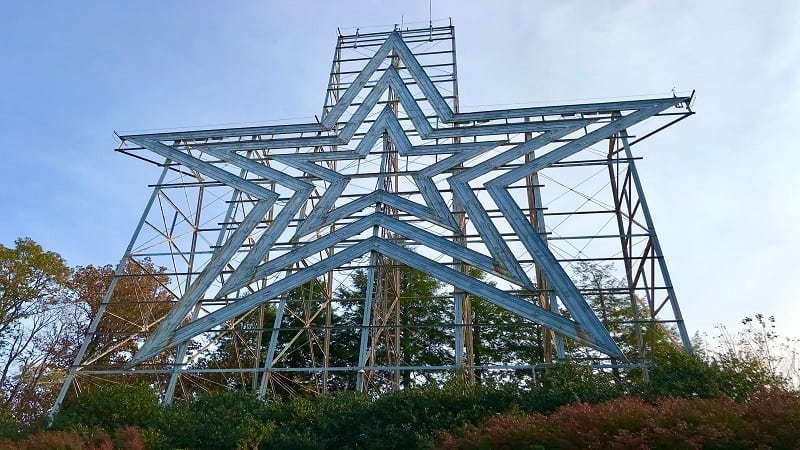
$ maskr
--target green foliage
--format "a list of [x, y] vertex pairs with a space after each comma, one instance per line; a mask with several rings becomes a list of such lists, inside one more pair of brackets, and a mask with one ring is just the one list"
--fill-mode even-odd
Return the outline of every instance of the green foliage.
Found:
[[614, 266], [610, 264], [600, 264], [593, 262], [577, 262], [575, 271], [576, 285], [585, 292], [585, 296], [592, 309], [597, 315], [605, 327], [627, 356], [633, 356], [636, 350], [636, 329], [631, 322], [634, 317], [633, 306], [629, 297], [625, 297], [614, 294], [619, 288], [624, 287], [624, 283], [614, 276]]
[[75, 398], [67, 399], [53, 419], [53, 428], [57, 430], [71, 430], [97, 427], [108, 433], [112, 433], [117, 429], [126, 426], [147, 427], [159, 422], [162, 411], [158, 399], [152, 389], [145, 385], [118, 385], [100, 388], [86, 392]]
[[8, 407], [0, 405], [0, 438], [11, 438], [16, 437], [19, 433], [18, 427], [12, 415], [11, 411]]
[[284, 403], [282, 409], [273, 411], [278, 428], [270, 448], [288, 449], [325, 448], [329, 449], [348, 448], [372, 448], [393, 449], [424, 448], [440, 429], [452, 429], [475, 423], [490, 415], [505, 411], [510, 408], [516, 398], [516, 393], [511, 390], [466, 385], [462, 382], [452, 382], [443, 387], [429, 385], [390, 393], [372, 402], [365, 396], [355, 393], [343, 393], [328, 397], [308, 399], [294, 399]]
[[28, 303], [35, 299], [44, 300], [57, 294], [65, 285], [71, 272], [61, 257], [56, 253], [44, 251], [41, 246], [29, 238], [15, 240], [15, 248], [8, 248], [0, 244], [0, 333], [4, 333], [13, 322], [18, 319], [28, 317], [30, 313], [35, 312], [28, 309], [34, 307]]
[[[147, 413], [148, 421], [138, 414], [127, 417], [118, 415], [103, 423], [97, 417], [116, 413], [111, 404], [131, 405], [129, 401], [117, 397], [106, 403], [91, 397], [101, 391], [87, 393], [88, 400], [67, 403], [55, 421], [63, 429], [77, 430], [80, 436], [109, 434], [115, 446], [140, 445], [146, 448], [271, 448], [279, 449], [420, 448], [443, 445], [447, 448], [652, 448], [695, 447], [751, 448], [766, 443], [774, 448], [793, 448], [800, 438], [800, 397], [795, 393], [752, 386], [745, 396], [732, 396], [728, 385], [740, 385], [746, 381], [737, 374], [750, 371], [732, 371], [719, 364], [676, 352], [660, 356], [660, 364], [652, 370], [650, 384], [627, 383], [614, 376], [572, 363], [558, 364], [539, 373], [536, 384], [526, 389], [515, 383], [502, 386], [470, 385], [459, 372], [443, 385], [431, 384], [393, 392], [374, 400], [355, 392], [343, 392], [325, 397], [300, 397], [264, 402], [242, 392], [222, 392], [198, 396], [193, 400]], [[142, 390], [128, 393], [141, 399]], [[106, 397], [123, 394], [121, 390]]]
[[73, 343], [70, 339], [76, 326], [72, 316], [80, 315], [68, 289], [70, 270], [58, 254], [46, 251], [38, 244], [28, 238], [15, 240], [15, 248], [0, 247], [0, 403], [10, 409], [16, 421], [23, 424], [35, 422], [49, 405], [43, 405], [51, 396], [52, 379], [64, 366], [64, 357], [71, 351]]
[[[473, 360], [475, 366], [498, 364], [505, 364], [509, 365], [524, 364], [542, 360], [543, 351], [539, 341], [541, 337], [539, 331], [541, 327], [520, 316], [480, 298], [472, 297], [470, 307], [471, 311], [472, 337]], [[490, 381], [498, 378], [498, 372], [481, 369], [476, 369], [476, 378], [485, 381]], [[530, 371], [520, 371], [516, 376], [529, 375]]]
[[[291, 347], [291, 351], [284, 352], [280, 360], [279, 366], [306, 367], [314, 366], [314, 358], [323, 353], [322, 343], [325, 339], [327, 314], [324, 310], [328, 307], [326, 284], [319, 278], [288, 291], [285, 295], [285, 310], [280, 325], [281, 331], [277, 338], [277, 348]], [[200, 362], [202, 366], [211, 368], [252, 367], [263, 365], [263, 361], [257, 361], [257, 352], [242, 350], [251, 348], [260, 340], [262, 348], [268, 348], [272, 332], [263, 330], [273, 328], [277, 313], [275, 305], [265, 304], [249, 312], [237, 320], [236, 331], [220, 336], [214, 351]], [[359, 333], [352, 318], [352, 311], [333, 308], [331, 318], [329, 365], [334, 366], [352, 366], [356, 364]], [[287, 397], [308, 389], [316, 389], [317, 376], [300, 372], [272, 374], [272, 383], [269, 388], [279, 395]], [[258, 383], [251, 374], [231, 373], [220, 373], [203, 376], [207, 382], [203, 387], [203, 391], [215, 391], [228, 389], [257, 391]], [[329, 373], [328, 385], [330, 390], [353, 389], [351, 373]]]
[[650, 382], [643, 385], [645, 395], [652, 397], [668, 396], [673, 397], [687, 397], [713, 398], [721, 395], [719, 383], [720, 374], [709, 363], [698, 356], [675, 350], [661, 352], [656, 358], [656, 363], [649, 369]]
[[649, 370], [650, 382], [643, 384], [643, 395], [651, 398], [663, 396], [674, 397], [688, 397], [710, 398], [725, 397], [740, 401], [746, 400], [755, 392], [764, 387], [784, 387], [781, 377], [773, 373], [759, 359], [745, 359], [730, 355], [707, 359], [695, 354], [688, 354], [676, 349], [663, 349], [656, 357], [655, 365]]
[[490, 415], [507, 410], [517, 397], [513, 391], [480, 386], [470, 386], [461, 382], [452, 382], [441, 388], [434, 385], [430, 385], [417, 389], [392, 393], [376, 401], [373, 405], [373, 422], [365, 431], [364, 448], [421, 448], [434, 437], [438, 429], [453, 429], [477, 422]]
[[[403, 365], [437, 366], [450, 364], [453, 360], [452, 339], [452, 329], [440, 326], [452, 320], [452, 304], [439, 296], [440, 284], [436, 279], [419, 270], [398, 264], [397, 270], [375, 272], [375, 291], [383, 293], [374, 299], [375, 303], [384, 300], [391, 304], [396, 300], [396, 310], [387, 324], [391, 326], [397, 323], [402, 328], [398, 334], [397, 353], [393, 348], [394, 333], [376, 328], [371, 332], [380, 350], [369, 356], [375, 358], [383, 354], [389, 354]], [[358, 361], [360, 329], [363, 323], [364, 307], [369, 275], [363, 270], [357, 270], [352, 277], [352, 287], [341, 287], [337, 293], [347, 305], [340, 313], [337, 323], [353, 327], [339, 336], [334, 336], [334, 341], [344, 344], [335, 355], [341, 361]], [[400, 382], [405, 389], [430, 380], [421, 380], [406, 371]], [[368, 361], [369, 365], [393, 364], [388, 361]], [[381, 377], [375, 377], [371, 382], [378, 385]], [[373, 313], [372, 318], [373, 322], [381, 319]]]
[[626, 391], [627, 386], [618, 382], [610, 374], [594, 372], [591, 368], [568, 362], [558, 364], [543, 370], [537, 380], [538, 384], [526, 393], [521, 393], [520, 406], [522, 410], [530, 412], [550, 412], [563, 405], [575, 402], [598, 403], [623, 395]]
[[[523, 365], [543, 360], [542, 327], [521, 316], [481, 298], [465, 294], [465, 301], [463, 305], [464, 323], [472, 325], [464, 328], [464, 336], [468, 350], [465, 355], [467, 364], [475, 366], [508, 365]], [[474, 378], [480, 383], [498, 383], [524, 380], [530, 376], [530, 370], [498, 371], [479, 368], [473, 370]], [[485, 281], [486, 273], [471, 266], [467, 273], [472, 277]], [[495, 286], [495, 281], [487, 281], [489, 285]], [[470, 372], [464, 372], [467, 377], [471, 376]]]
[[351, 448], [363, 440], [363, 427], [373, 421], [372, 412], [373, 405], [368, 397], [356, 392], [341, 392], [328, 397], [312, 398], [295, 398], [285, 402], [271, 404], [272, 419], [279, 425], [270, 448], [280, 449]]
[[[478, 385], [467, 384], [465, 374], [456, 372], [448, 383], [442, 378], [425, 379], [408, 374], [398, 382], [401, 389], [376, 399], [348, 391], [321, 398], [288, 397], [291, 387], [277, 393], [285, 399], [265, 403], [246, 393], [226, 391], [190, 396], [188, 401], [164, 408], [149, 385], [100, 387], [66, 400], [54, 420], [54, 431], [27, 434], [19, 429], [20, 417], [36, 419], [53, 392], [40, 387], [45, 384], [57, 386], [82, 325], [64, 329], [59, 314], [65, 304], [79, 305], [94, 314], [114, 274], [111, 266], [78, 268], [72, 276], [60, 257], [26, 238], [11, 249], [0, 246], [0, 355], [9, 361], [1, 375], [5, 403], [0, 412], [0, 447], [31, 448], [385, 448], [421, 448], [436, 444], [439, 435], [450, 448], [533, 448], [601, 446], [665, 448], [675, 446], [794, 448], [800, 438], [800, 398], [784, 391], [780, 357], [775, 351], [774, 319], [758, 315], [742, 322], [748, 327], [741, 335], [722, 335], [722, 350], [692, 356], [668, 346], [669, 332], [646, 334], [655, 358], [646, 383], [638, 373], [600, 372], [570, 362], [538, 371], [536, 382], [524, 387], [530, 371], [505, 378], [507, 385], [498, 386], [499, 378], [477, 371]], [[389, 319], [403, 326], [401, 334], [376, 338], [379, 358], [399, 348], [391, 357], [404, 365], [444, 365], [453, 362], [452, 329], [438, 325], [452, 319], [452, 303], [439, 297], [440, 284], [422, 271], [401, 267], [397, 272], [376, 274], [376, 289], [398, 306]], [[484, 300], [473, 298], [469, 317], [474, 364], [525, 363], [543, 360], [539, 327]], [[304, 317], [300, 310], [321, 312], [327, 303], [327, 288], [319, 279], [286, 293], [287, 308], [281, 327], [300, 330], [297, 337], [282, 332], [278, 345], [294, 344], [282, 365], [310, 366], [326, 317], [322, 314]], [[618, 286], [606, 267], [582, 267], [578, 283], [595, 294], [587, 297], [614, 338], [630, 353], [635, 346], [637, 330], [630, 324], [633, 306], [628, 298], [610, 295]], [[351, 287], [340, 289], [341, 307], [331, 309], [331, 325], [348, 325], [331, 332], [330, 365], [352, 366], [357, 362], [367, 275], [357, 271]], [[111, 331], [134, 325], [139, 313], [129, 308], [143, 292], [162, 301], [157, 316], [169, 310], [171, 297], [160, 283], [167, 279], [149, 260], [127, 266], [109, 310], [116, 319], [104, 325]], [[231, 351], [257, 335], [266, 346], [276, 310], [266, 305], [240, 321], [241, 333], [229, 333], [218, 342], [219, 352], [204, 363], [220, 364], [260, 365], [253, 355]], [[211, 381], [223, 388], [253, 389], [253, 378], [221, 376]], [[331, 392], [353, 388], [353, 372], [331, 375]], [[140, 344], [132, 341], [107, 355], [107, 361], [123, 362]], [[319, 381], [307, 375], [289, 374], [286, 379], [301, 387]], [[370, 382], [386, 390], [397, 386], [384, 373]], [[27, 340], [33, 344], [22, 350], [15, 344]], [[467, 442], [459, 436], [457, 430], [466, 430]], [[34, 330], [27, 324], [46, 324]]]
[[[594, 262], [576, 262], [574, 279], [590, 306], [611, 336], [630, 361], [650, 361], [653, 355], [666, 348], [672, 348], [678, 340], [677, 331], [658, 323], [645, 323], [647, 314], [644, 310], [645, 306], [629, 295], [619, 295], [619, 292], [626, 292], [627, 282], [616, 277], [613, 264], [601, 264]], [[567, 341], [568, 347], [575, 348], [572, 352], [575, 357], [583, 356], [590, 357], [596, 352], [587, 348], [577, 347], [573, 341]], [[640, 342], [642, 349], [640, 353]]]
[[797, 365], [800, 340], [796, 338], [781, 338], [776, 331], [776, 321], [774, 316], [768, 316], [758, 313], [751, 317], [746, 317], [740, 321], [744, 327], [736, 332], [731, 332], [723, 324], [716, 327], [718, 333], [715, 346], [705, 345], [707, 358], [718, 361], [720, 365], [736, 372], [743, 372], [739, 362], [743, 361], [747, 363], [744, 369], [753, 368], [752, 362], [758, 362], [756, 373], [750, 372], [749, 376], [757, 382], [766, 375], [770, 377], [769, 383], [776, 385], [787, 385], [796, 388], [800, 388], [800, 372]]
[[730, 355], [717, 358], [711, 361], [712, 370], [716, 370], [719, 374], [719, 388], [722, 396], [741, 401], [747, 400], [756, 392], [764, 387], [781, 388], [785, 387], [785, 381], [782, 376], [774, 372], [759, 359], [743, 358]]
[[[400, 285], [399, 292], [400, 323], [413, 326], [403, 331], [400, 337], [400, 355], [404, 363], [410, 365], [438, 365], [445, 364], [453, 358], [452, 349], [446, 344], [452, 341], [452, 331], [445, 327], [437, 326], [448, 321], [451, 316], [450, 308], [447, 301], [437, 297], [438, 293], [441, 288], [439, 281], [422, 271], [410, 268], [402, 268], [399, 274]], [[402, 385], [408, 389], [414, 382], [410, 373], [406, 373]]]
[[269, 419], [268, 409], [265, 404], [249, 394], [238, 392], [224, 391], [201, 396], [193, 401], [180, 404], [167, 410], [160, 428], [167, 439], [168, 447], [175, 448], [240, 448], [244, 449], [257, 448], [261, 445], [269, 442], [276, 427]]

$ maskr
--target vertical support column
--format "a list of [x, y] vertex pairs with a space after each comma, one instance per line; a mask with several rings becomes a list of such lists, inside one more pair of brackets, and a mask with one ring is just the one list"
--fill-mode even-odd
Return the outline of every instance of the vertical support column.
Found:
[[[161, 404], [168, 405], [172, 403], [177, 382], [180, 375], [183, 371], [185, 367], [188, 348], [188, 343], [184, 342], [178, 346], [175, 359], [173, 363], [169, 382], [164, 394]], [[196, 320], [202, 308], [199, 303], [194, 308], [192, 314], [192, 320]]]
[[[333, 272], [328, 272], [326, 279], [326, 302], [327, 302], [325, 314], [325, 327], [323, 357], [323, 368], [321, 384], [321, 392], [324, 396], [328, 393], [329, 373], [328, 369], [330, 366], [330, 350], [331, 338], [332, 316], [332, 307], [333, 293], [332, 289], [333, 281]], [[328, 249], [326, 252], [328, 257], [332, 256], [332, 249]]]
[[[387, 345], [387, 363], [391, 364], [391, 358], [395, 359], [392, 383], [392, 390], [399, 390], [401, 378], [401, 372], [399, 368], [403, 356], [401, 344], [402, 327], [401, 320], [401, 299], [400, 270], [396, 264], [390, 264], [390, 275], [385, 276], [385, 287], [381, 290], [383, 297], [383, 303], [389, 306], [385, 312], [387, 316], [382, 322], [388, 325], [390, 313], [394, 315], [394, 332], [390, 339], [388, 329], [385, 330]], [[386, 162], [387, 179], [384, 183], [384, 188], [395, 194], [399, 188], [399, 160], [396, 148], [390, 139], [384, 139], [384, 151]], [[399, 100], [396, 94], [390, 86], [387, 93], [389, 106], [397, 118], [399, 112]], [[392, 50], [392, 56], [391, 63], [395, 70], [400, 70], [400, 59], [396, 50]], [[400, 214], [395, 207], [383, 212], [396, 218]], [[385, 237], [391, 240], [393, 235], [390, 231], [384, 230]], [[390, 302], [389, 295], [393, 295]]]
[[[534, 229], [546, 244], [548, 240], [544, 215], [544, 208], [542, 200], [538, 171], [526, 177], [526, 191], [528, 195], [529, 213], [528, 219], [532, 224]], [[566, 356], [563, 337], [552, 330], [542, 327], [543, 351], [543, 358], [545, 363], [551, 363], [554, 350], [557, 359], [561, 361], [565, 360]], [[537, 263], [535, 273], [539, 302], [541, 307], [559, 313], [558, 301], [543, 272]], [[534, 151], [525, 155], [525, 164], [536, 158]], [[527, 132], [524, 137], [526, 141], [532, 139], [532, 133]], [[530, 118], [526, 116], [525, 121], [529, 122]]]
[[[358, 368], [357, 366], [356, 390], [360, 392], [366, 392], [366, 376], [365, 367], [367, 359], [367, 345], [370, 333], [371, 316], [375, 281], [375, 272], [378, 254], [374, 251], [370, 251], [370, 260], [364, 306], [360, 340]], [[377, 228], [376, 226], [374, 232], [377, 233]]]
[[401, 312], [401, 271], [396, 267], [392, 267], [393, 298], [391, 304], [394, 314], [394, 334], [393, 338], [394, 342], [394, 368], [392, 390], [400, 390], [402, 376], [400, 368], [401, 362], [404, 355], [401, 343], [401, 335], [402, 337], [401, 327], [403, 326]]
[[[625, 163], [625, 169], [622, 182], [620, 185], [620, 172], [622, 164], [619, 155], [621, 150], [618, 145], [618, 140], [616, 136], [612, 136], [609, 140], [608, 167], [618, 229], [626, 276], [626, 283], [630, 300], [632, 317], [637, 349], [637, 357], [640, 363], [646, 363], [644, 343], [641, 328], [641, 314], [636, 297], [636, 285], [632, 260], [632, 239], [630, 226], [632, 219], [632, 214], [630, 202], [630, 174], [627, 157]], [[643, 373], [644, 377], [649, 378], [645, 366]], [[624, 223], [627, 217], [628, 224]]]
[[[253, 359], [255, 363], [255, 369], [258, 369], [261, 360], [263, 336], [264, 332], [264, 319], [266, 308], [263, 304], [258, 307], [258, 312], [256, 340], [255, 356]], [[257, 393], [259, 387], [258, 383], [259, 379], [258, 372], [259, 371], [255, 370], [251, 375], [251, 392]]]
[[[326, 326], [323, 347], [323, 361], [324, 369], [322, 373], [322, 383], [321, 390], [323, 395], [327, 394], [330, 374], [328, 370], [330, 366], [330, 349], [331, 339], [333, 288], [334, 276], [332, 271], [327, 273], [326, 282], [326, 287], [327, 303], [325, 315], [325, 322]], [[331, 77], [329, 83], [329, 94], [333, 101], [333, 104], [337, 103], [341, 94], [340, 81], [341, 83], [341, 59], [343, 38], [339, 35], [336, 48], [331, 71]], [[336, 171], [336, 161], [328, 161], [331, 170]], [[333, 247], [326, 250], [327, 257], [333, 256], [334, 251]], [[336, 228], [336, 224], [331, 224], [329, 232], [333, 232]], [[327, 113], [329, 108], [326, 105], [323, 109], [323, 116]], [[336, 151], [338, 146], [332, 146], [330, 151]], [[333, 127], [334, 131], [338, 129], [338, 124]]]
[[[475, 383], [475, 378], [472, 324], [471, 297], [462, 290], [454, 287], [453, 297], [454, 301], [454, 326], [455, 363], [456, 367], [465, 369], [470, 383]], [[466, 215], [460, 202], [454, 199], [454, 214], [458, 220], [461, 236], [454, 236], [454, 242], [466, 247]], [[457, 259], [453, 259], [454, 268], [466, 274], [470, 274], [468, 265]]]
[[[455, 367], [466, 369], [469, 382], [475, 383], [475, 371], [473, 331], [471, 301], [470, 295], [457, 288], [454, 288], [455, 351]], [[453, 68], [452, 73], [453, 113], [458, 113], [460, 109], [457, 70], [457, 53], [454, 27], [450, 24], [452, 61]], [[466, 237], [466, 229], [467, 219], [463, 204], [454, 196], [453, 201], [453, 213], [458, 222], [460, 230], [460, 236], [455, 236], [454, 241], [463, 246], [467, 246]], [[469, 265], [454, 259], [453, 263], [455, 268], [463, 273], [469, 274]], [[461, 141], [461, 137], [453, 137], [453, 143], [458, 145]], [[462, 168], [464, 164], [459, 164], [456, 168]], [[454, 123], [453, 127], [459, 127], [458, 123]]]
[[[332, 327], [333, 309], [333, 291], [334, 275], [333, 271], [329, 271], [326, 276], [326, 295], [325, 328], [323, 356], [323, 361], [324, 369], [322, 373], [322, 395], [327, 394], [330, 374], [328, 369], [330, 366], [330, 350]], [[334, 255], [334, 248], [325, 249], [325, 253], [329, 259]], [[328, 166], [331, 170], [336, 171], [336, 161], [331, 161]], [[336, 223], [330, 225], [329, 229], [332, 234], [336, 228]]]
[[312, 316], [315, 311], [316, 307], [314, 300], [314, 290], [316, 281], [311, 281], [304, 286], [300, 286], [300, 298], [303, 316], [303, 326], [307, 339], [309, 355], [312, 367], [316, 367], [314, 343], [314, 329], [312, 320]]
[[342, 50], [344, 42], [344, 37], [340, 34], [337, 39], [337, 43], [332, 64], [330, 75], [329, 82], [321, 117], [324, 117], [328, 112], [338, 101], [340, 97], [340, 92], [342, 91], [340, 83], [341, 81], [340, 77]]
[[[475, 383], [475, 371], [473, 331], [473, 325], [470, 295], [462, 290], [454, 287], [453, 296], [454, 300], [455, 342], [455, 364], [457, 368], [464, 368], [467, 373], [467, 377], [470, 383]], [[459, 224], [461, 235], [454, 236], [454, 242], [466, 247], [466, 216], [463, 205], [458, 200], [454, 198], [454, 214]], [[469, 274], [469, 266], [458, 259], [453, 259], [453, 267], [465, 274]]]
[[[368, 349], [369, 335], [377, 332], [377, 328], [373, 331], [371, 326], [373, 321], [372, 312], [375, 294], [376, 273], [378, 269], [379, 260], [379, 256], [376, 251], [371, 251], [365, 300], [364, 311], [362, 322], [359, 351], [359, 360], [357, 369], [356, 390], [360, 392], [366, 392], [366, 383], [367, 379], [365, 369], [368, 357], [374, 360], [374, 344], [372, 350]], [[384, 151], [381, 160], [380, 173], [376, 183], [376, 190], [382, 190], [386, 187], [384, 185], [388, 153]], [[383, 146], [384, 150], [390, 145], [388, 135], [384, 131], [383, 140]], [[376, 224], [373, 228], [373, 236], [376, 237], [380, 235], [380, 227]], [[382, 212], [383, 207], [382, 203], [375, 204], [375, 212]]]
[[[463, 334], [464, 330], [463, 311], [463, 293], [459, 292], [454, 292], [454, 342], [455, 364], [458, 369], [463, 368], [464, 364], [464, 338]], [[454, 261], [454, 265], [461, 266], [458, 262]]]

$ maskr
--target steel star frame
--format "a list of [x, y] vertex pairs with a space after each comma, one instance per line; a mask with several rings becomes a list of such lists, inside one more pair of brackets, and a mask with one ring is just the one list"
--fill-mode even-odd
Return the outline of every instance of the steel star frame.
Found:
[[[570, 356], [598, 367], [646, 367], [657, 339], [666, 339], [689, 351], [690, 343], [635, 163], [632, 146], [690, 115], [691, 95], [627, 101], [460, 112], [454, 27], [431, 27], [339, 36], [322, 114], [310, 123], [143, 134], [121, 135], [119, 151], [161, 166], [161, 174], [104, 299], [93, 308], [94, 320], [67, 376], [56, 407], [69, 391], [104, 380], [141, 379], [161, 387], [165, 403], [203, 389], [240, 387], [266, 396], [274, 393], [352, 389], [378, 393], [464, 370], [472, 380], [491, 372], [535, 375], [536, 368]], [[479, 356], [480, 337], [493, 331], [506, 336], [523, 336], [538, 356], [526, 359], [524, 350]], [[439, 281], [435, 297], [416, 299], [403, 287], [412, 268]], [[476, 299], [518, 319], [491, 323], [472, 308]], [[628, 306], [627, 319], [610, 318], [606, 306], [614, 298]], [[124, 317], [126, 326], [114, 330], [102, 325], [110, 317]], [[606, 278], [587, 284], [585, 270], [601, 270]], [[615, 331], [627, 326], [627, 338]], [[428, 313], [411, 312], [422, 305]]]

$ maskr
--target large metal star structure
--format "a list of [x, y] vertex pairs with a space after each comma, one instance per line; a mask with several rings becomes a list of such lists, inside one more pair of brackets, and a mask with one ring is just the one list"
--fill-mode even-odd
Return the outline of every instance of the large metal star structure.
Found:
[[[161, 156], [164, 172], [232, 191], [226, 217], [215, 219], [221, 230], [217, 242], [208, 242], [207, 251], [189, 255], [177, 251], [180, 234], [170, 230], [161, 232], [173, 255], [194, 262], [181, 289], [171, 288], [175, 298], [168, 313], [139, 330], [138, 345], [121, 370], [145, 371], [156, 357], [171, 351], [173, 364], [165, 373], [175, 374], [186, 368], [188, 345], [209, 332], [223, 333], [242, 316], [266, 303], [276, 305], [276, 317], [260, 372], [268, 375], [279, 353], [277, 335], [287, 310], [287, 294], [369, 255], [372, 268], [378, 257], [422, 271], [462, 295], [478, 297], [622, 364], [629, 358], [615, 341], [565, 267], [564, 257], [555, 253], [542, 221], [544, 206], [524, 206], [523, 195], [539, 194], [531, 180], [550, 168], [579, 165], [570, 158], [606, 142], [618, 145], [608, 159], [629, 153], [629, 130], [648, 119], [688, 107], [692, 98], [683, 96], [603, 103], [459, 112], [455, 92], [443, 92], [435, 67], [420, 62], [436, 36], [452, 27], [340, 36], [340, 44], [364, 55], [348, 80], [342, 66], [335, 66], [337, 92], [329, 95], [323, 114], [313, 123], [161, 133], [121, 135], [122, 145]], [[640, 208], [645, 209], [649, 247], [643, 260], [660, 264], [661, 254], [645, 203], [640, 200], [627, 217], [632, 219]], [[371, 323], [369, 293], [365, 299], [360, 358], [353, 371], [369, 370], [366, 353]], [[688, 340], [665, 268], [663, 273], [680, 338]], [[101, 310], [70, 374], [73, 378], [87, 361], [88, 342], [103, 316]], [[619, 189], [641, 189], [636, 171]], [[633, 231], [619, 232], [624, 248], [633, 249]], [[203, 227], [197, 219], [187, 232], [197, 236]], [[472, 276], [464, 267], [471, 267], [485, 274], [484, 278]], [[657, 299], [640, 300], [636, 301], [661, 309]], [[636, 267], [631, 267], [631, 280], [639, 282]], [[552, 301], [545, 304], [536, 300], [541, 293]], [[463, 347], [463, 336], [458, 335], [454, 346]], [[171, 220], [164, 215], [164, 230]], [[109, 293], [103, 305], [113, 302]], [[636, 297], [638, 288], [628, 289]]]

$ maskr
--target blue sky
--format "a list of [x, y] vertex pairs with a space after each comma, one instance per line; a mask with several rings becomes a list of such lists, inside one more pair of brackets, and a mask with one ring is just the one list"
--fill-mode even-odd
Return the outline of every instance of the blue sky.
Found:
[[[786, 333], [800, 320], [796, 297], [800, 268], [794, 261], [800, 253], [800, 194], [795, 177], [800, 160], [793, 134], [800, 120], [800, 12], [794, 1], [773, 1], [766, 5], [743, 1], [565, 1], [432, 1], [433, 19], [452, 18], [457, 34], [459, 83], [462, 111], [481, 105], [567, 103], [611, 100], [697, 90], [696, 115], [655, 137], [639, 148], [644, 160], [638, 165], [689, 330], [711, 331], [717, 322], [735, 326], [740, 318], [759, 312], [775, 316]], [[0, 148], [3, 172], [0, 182], [0, 244], [12, 245], [14, 238], [28, 236], [65, 257], [70, 265], [115, 263], [121, 256], [158, 172], [155, 167], [114, 152], [116, 131], [290, 122], [310, 118], [321, 110], [337, 30], [428, 20], [428, 0], [382, 1], [294, 2], [248, 1], [234, 2], [16, 2], [5, 7], [0, 22]]]

